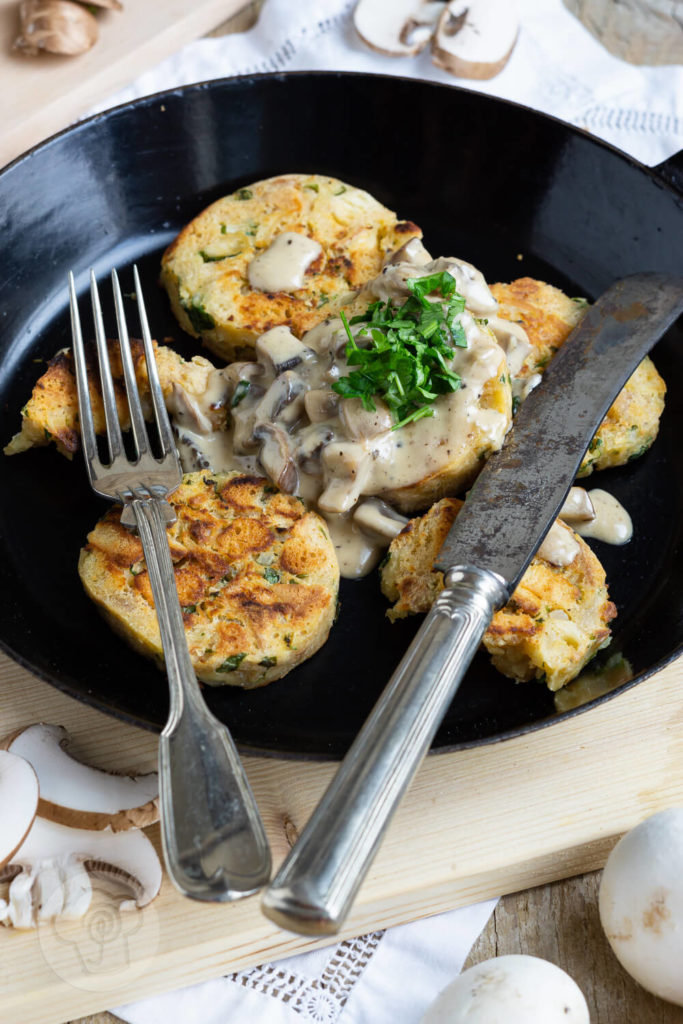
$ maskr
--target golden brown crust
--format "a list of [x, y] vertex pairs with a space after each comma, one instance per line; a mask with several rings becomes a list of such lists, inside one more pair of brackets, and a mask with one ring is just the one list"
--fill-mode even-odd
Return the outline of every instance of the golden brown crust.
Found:
[[[168, 292], [174, 312], [184, 330], [201, 340], [223, 359], [249, 358], [257, 337], [274, 326], [284, 324], [298, 337], [327, 317], [336, 314], [357, 289], [379, 273], [385, 256], [413, 237], [421, 237], [421, 230], [410, 221], [402, 221], [367, 193], [337, 179], [319, 175], [290, 174], [259, 181], [213, 203], [182, 230], [163, 255], [161, 279]], [[277, 236], [287, 231], [295, 231], [319, 242], [323, 254], [306, 270], [304, 287], [292, 293], [268, 293], [250, 288], [247, 269], [253, 257], [266, 249]]]
[[[596, 470], [622, 465], [644, 453], [656, 439], [667, 387], [650, 359], [646, 357], [624, 386], [599, 428], [581, 465], [578, 476], [584, 477]], [[502, 318], [519, 323], [526, 331], [533, 348], [523, 365], [520, 376], [527, 377], [544, 369], [582, 318], [588, 305], [584, 299], [571, 299], [554, 286], [529, 278], [522, 278], [507, 284], [493, 284], [490, 289], [499, 303], [499, 314]]]
[[[22, 428], [3, 450], [9, 455], [54, 442], [61, 453], [70, 458], [80, 447], [80, 436], [77, 391], [71, 350], [62, 350], [53, 357], [34, 387], [31, 397], [22, 410]], [[154, 344], [155, 354], [162, 391], [166, 400], [170, 398], [174, 384], [179, 384], [188, 395], [198, 397], [206, 391], [209, 376], [216, 368], [204, 357], [196, 356], [187, 361], [169, 347]], [[108, 341], [119, 420], [124, 431], [130, 425], [129, 413], [123, 382], [123, 373], [118, 342]], [[106, 429], [100, 388], [91, 382], [99, 380], [93, 347], [86, 345], [86, 359], [89, 371], [90, 393], [95, 431], [101, 435]], [[144, 412], [151, 416], [149, 401], [149, 385], [142, 341], [131, 339], [131, 352]], [[225, 421], [225, 409], [215, 412], [216, 426]]]
[[[543, 677], [552, 691], [568, 683], [610, 638], [609, 622], [616, 616], [615, 606], [609, 601], [604, 571], [598, 559], [582, 539], [572, 534], [580, 547], [570, 565], [558, 567], [537, 556], [533, 559], [508, 604], [495, 614], [483, 640], [496, 668], [519, 682]], [[439, 502], [421, 519], [412, 520], [392, 543], [381, 576], [383, 593], [396, 604], [387, 613], [392, 620], [428, 610], [443, 588], [443, 575], [430, 568], [463, 502], [447, 498]]]
[[[324, 644], [335, 615], [339, 576], [335, 553], [324, 522], [314, 513], [308, 511], [300, 500], [278, 492], [265, 478], [240, 474], [204, 474], [188, 474], [170, 500], [179, 518], [168, 530], [176, 580], [192, 662], [200, 679], [213, 685], [232, 684], [248, 688], [264, 685], [281, 677]], [[87, 593], [96, 602], [110, 622], [136, 649], [160, 662], [162, 654], [150, 583], [139, 539], [120, 525], [118, 509], [111, 509], [89, 535], [79, 563], [79, 572]]]

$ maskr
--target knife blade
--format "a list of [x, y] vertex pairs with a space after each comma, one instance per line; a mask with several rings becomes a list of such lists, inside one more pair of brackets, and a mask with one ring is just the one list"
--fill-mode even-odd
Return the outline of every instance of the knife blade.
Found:
[[592, 306], [546, 370], [542, 382], [523, 403], [502, 449], [491, 457], [474, 484], [439, 553], [434, 567], [444, 572], [444, 587], [300, 836], [263, 897], [262, 911], [280, 926], [307, 935], [335, 934], [343, 923], [394, 812], [426, 752], [493, 615], [508, 600], [559, 511], [592, 438], [615, 397], [652, 346], [683, 311], [683, 279], [652, 273], [632, 275], [617, 282]]

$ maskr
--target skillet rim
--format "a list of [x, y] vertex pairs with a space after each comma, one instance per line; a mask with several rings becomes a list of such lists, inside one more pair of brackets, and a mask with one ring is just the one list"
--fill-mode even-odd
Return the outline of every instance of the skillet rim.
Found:
[[[593, 135], [587, 130], [517, 101], [495, 96], [459, 85], [406, 76], [352, 71], [299, 70], [295, 71], [267, 72], [209, 79], [172, 87], [119, 103], [78, 120], [31, 147], [0, 169], [0, 183], [10, 172], [14, 173], [37, 154], [55, 145], [65, 136], [75, 137], [101, 122], [150, 106], [169, 97], [180, 99], [189, 94], [199, 93], [226, 86], [233, 87], [266, 81], [286, 82], [291, 79], [361, 79], [367, 81], [400, 82], [424, 86], [437, 91], [449, 90], [497, 107], [509, 107], [525, 113], [542, 122], [553, 122], [568, 136], [574, 136], [586, 140], [590, 146], [601, 148], [647, 177], [680, 202], [683, 196], [675, 184], [658, 171], [670, 161], [681, 158], [683, 151], [654, 167], [649, 167], [612, 144]], [[429, 755], [445, 754], [500, 742], [543, 729], [573, 717], [616, 697], [642, 682], [646, 681], [680, 657], [683, 650], [683, 635], [677, 645], [644, 671], [610, 691], [574, 708], [518, 725], [491, 736], [487, 736], [430, 749]], [[33, 665], [26, 656], [17, 652], [0, 636], [0, 649], [24, 669], [65, 694], [118, 719], [153, 732], [160, 732], [162, 727], [122, 709], [112, 707], [99, 698], [82, 690], [76, 691], [66, 682]], [[268, 749], [239, 741], [239, 751], [251, 755], [286, 760], [317, 761], [339, 761], [344, 755]]]

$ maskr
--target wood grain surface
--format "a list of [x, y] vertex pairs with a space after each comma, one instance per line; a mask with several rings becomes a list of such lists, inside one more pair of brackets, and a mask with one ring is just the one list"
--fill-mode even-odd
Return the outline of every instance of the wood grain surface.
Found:
[[[492, 957], [515, 953], [538, 956], [558, 965], [573, 977], [586, 996], [593, 1024], [683, 1024], [683, 1008], [662, 1001], [645, 991], [623, 970], [611, 951], [600, 926], [597, 908], [597, 897], [601, 872], [594, 872], [560, 881], [502, 898], [482, 935], [475, 944], [464, 968]], [[119, 1024], [119, 1018], [108, 1012], [72, 1021], [68, 1024]]]
[[[513, 740], [426, 759], [398, 811], [340, 936], [347, 938], [506, 893], [515, 892], [600, 868], [619, 834], [660, 808], [683, 802], [683, 708], [680, 695], [683, 664], [676, 664], [587, 713]], [[142, 947], [119, 968], [123, 937], [100, 943], [106, 961], [93, 975], [84, 969], [80, 944], [90, 941], [89, 919], [22, 934], [0, 928], [0, 983], [3, 993], [2, 1024], [59, 1024], [67, 1019], [313, 948], [314, 941], [279, 930], [261, 915], [257, 898], [225, 906], [201, 905], [181, 898], [165, 878], [159, 897], [140, 914], [139, 934], [131, 940]], [[0, 733], [39, 720], [64, 724], [74, 737], [74, 756], [107, 769], [148, 770], [156, 761], [156, 737], [87, 707], [38, 680], [3, 656], [0, 660]], [[244, 764], [263, 816], [277, 868], [317, 803], [334, 771], [334, 765], [247, 757]], [[554, 926], [554, 911], [538, 909], [538, 930]], [[158, 826], [147, 831], [159, 849]]]

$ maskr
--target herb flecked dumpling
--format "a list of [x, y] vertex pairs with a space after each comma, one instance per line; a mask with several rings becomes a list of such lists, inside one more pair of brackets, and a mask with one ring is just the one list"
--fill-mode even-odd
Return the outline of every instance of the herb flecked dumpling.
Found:
[[[335, 315], [352, 294], [380, 272], [385, 257], [412, 237], [421, 237], [421, 230], [412, 222], [400, 220], [367, 192], [334, 178], [318, 175], [289, 174], [257, 182], [216, 201], [186, 226], [163, 254], [161, 277], [181, 326], [222, 358], [249, 357], [257, 337], [276, 325], [288, 325], [297, 337], [330, 315]], [[319, 254], [304, 270], [300, 288], [270, 291], [252, 287], [248, 270], [253, 260], [264, 253], [278, 237], [290, 232], [318, 244]]]
[[[296, 498], [282, 493], [265, 478], [236, 473], [218, 474], [199, 472], [186, 475], [169, 500], [177, 515], [177, 521], [167, 529], [190, 657], [199, 680], [212, 685], [232, 684], [250, 689], [280, 678], [316, 652], [326, 640], [336, 613], [339, 571], [335, 553], [325, 522]], [[120, 524], [120, 508], [113, 507], [96, 525], [80, 555], [79, 573], [87, 594], [99, 607], [112, 627], [140, 652], [162, 664], [162, 646], [140, 539]]]
[[[563, 566], [552, 564], [537, 552], [508, 603], [495, 613], [482, 641], [498, 671], [520, 682], [542, 678], [553, 692], [573, 680], [590, 659], [610, 641], [609, 624], [616, 614], [616, 608], [609, 599], [604, 569], [590, 547], [564, 523], [559, 528], [570, 533], [574, 543], [575, 556]], [[411, 520], [390, 545], [388, 556], [381, 570], [382, 592], [395, 604], [387, 613], [392, 620], [427, 611], [443, 588], [443, 574], [432, 569], [433, 563], [463, 503], [459, 499], [446, 498], [436, 504], [421, 518]]]

